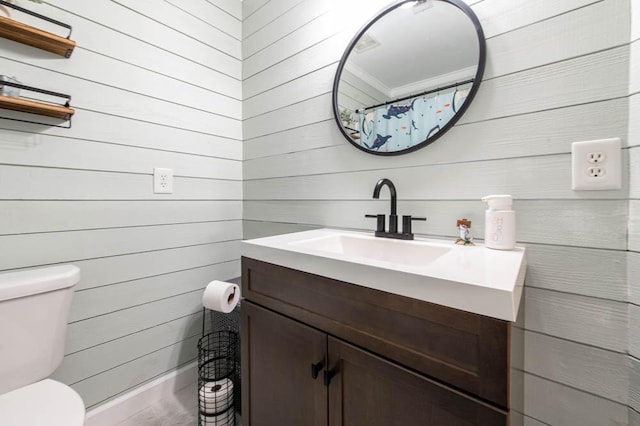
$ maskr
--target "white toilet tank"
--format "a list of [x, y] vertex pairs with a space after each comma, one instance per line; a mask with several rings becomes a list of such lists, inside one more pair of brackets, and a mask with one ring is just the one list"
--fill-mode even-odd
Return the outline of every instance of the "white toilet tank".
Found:
[[4, 273], [0, 273], [0, 361], [0, 395], [15, 389], [41, 380], [49, 376], [59, 365], [64, 355], [65, 335], [71, 301], [73, 293], [73, 286], [80, 280], [80, 270], [72, 265], [65, 265], [32, 270]]

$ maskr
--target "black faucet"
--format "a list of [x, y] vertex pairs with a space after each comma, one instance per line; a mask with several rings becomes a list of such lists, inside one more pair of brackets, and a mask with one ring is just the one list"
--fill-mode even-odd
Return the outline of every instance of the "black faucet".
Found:
[[412, 240], [414, 237], [411, 227], [411, 222], [414, 220], [426, 221], [426, 218], [418, 217], [417, 219], [407, 215], [402, 215], [403, 223], [403, 228], [402, 233], [398, 233], [397, 204], [397, 194], [395, 186], [391, 180], [387, 178], [382, 178], [376, 183], [373, 194], [373, 199], [379, 199], [381, 188], [386, 185], [389, 189], [390, 193], [390, 205], [389, 228], [388, 233], [385, 229], [385, 214], [369, 215], [364, 216], [377, 219], [377, 225], [375, 233], [375, 237], [379, 237]]
[[381, 189], [384, 185], [388, 186], [390, 193], [390, 203], [389, 230], [390, 233], [397, 233], [397, 195], [395, 186], [392, 181], [387, 178], [381, 178], [376, 184], [373, 193], [373, 199], [379, 199]]

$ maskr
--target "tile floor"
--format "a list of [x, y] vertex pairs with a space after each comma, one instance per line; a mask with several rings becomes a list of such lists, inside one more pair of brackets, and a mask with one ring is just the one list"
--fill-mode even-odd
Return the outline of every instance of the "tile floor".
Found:
[[[179, 391], [171, 397], [166, 398], [142, 410], [134, 415], [114, 426], [197, 426], [198, 399], [197, 390], [194, 386], [190, 386]], [[236, 426], [241, 426], [240, 417], [236, 418]]]

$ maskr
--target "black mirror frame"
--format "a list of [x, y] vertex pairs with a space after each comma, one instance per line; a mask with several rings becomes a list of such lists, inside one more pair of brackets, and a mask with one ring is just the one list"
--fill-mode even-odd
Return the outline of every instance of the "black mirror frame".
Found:
[[338, 87], [340, 82], [340, 78], [347, 59], [358, 41], [371, 26], [384, 16], [405, 3], [417, 0], [401, 0], [387, 6], [379, 12], [362, 27], [351, 40], [342, 56], [334, 78], [332, 98], [334, 117], [340, 131], [347, 140], [354, 146], [364, 152], [375, 155], [386, 156], [392, 156], [406, 154], [425, 147], [438, 139], [454, 126], [457, 121], [462, 117], [473, 100], [478, 90], [483, 76], [486, 59], [486, 44], [483, 30], [479, 21], [472, 9], [461, 0], [427, 0], [430, 1], [440, 1], [451, 4], [461, 10], [470, 19], [474, 26], [478, 37], [479, 51], [478, 66], [472, 87], [461, 108], [456, 115], [451, 118], [443, 128], [430, 138], [426, 139], [422, 142], [404, 150], [389, 152], [381, 152], [369, 150], [353, 141], [344, 128], [340, 119], [340, 113], [338, 103]]

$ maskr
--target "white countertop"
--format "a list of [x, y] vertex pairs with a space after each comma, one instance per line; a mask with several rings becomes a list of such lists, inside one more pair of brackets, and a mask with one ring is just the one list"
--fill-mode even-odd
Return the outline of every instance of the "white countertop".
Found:
[[[314, 230], [243, 241], [242, 250], [243, 256], [326, 277], [491, 317], [511, 321], [516, 320], [522, 292], [526, 267], [525, 249], [520, 247], [507, 251], [487, 249], [483, 245], [469, 246], [455, 245], [453, 241], [417, 238], [413, 241], [394, 240], [375, 237], [370, 233], [325, 229]], [[382, 247], [388, 252], [395, 255], [386, 260], [384, 255], [371, 257], [340, 252], [340, 248], [327, 241], [337, 241], [336, 236], [374, 247]], [[423, 263], [414, 257], [414, 249], [430, 249], [437, 254], [430, 258], [428, 252]], [[407, 261], [398, 258], [397, 253], [406, 254]]]

